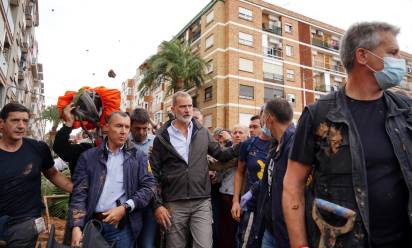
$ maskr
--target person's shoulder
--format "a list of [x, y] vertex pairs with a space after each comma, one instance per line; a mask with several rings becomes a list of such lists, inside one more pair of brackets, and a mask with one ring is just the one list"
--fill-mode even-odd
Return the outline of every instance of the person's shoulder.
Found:
[[25, 142], [31, 145], [43, 146], [47, 146], [46, 142], [40, 140], [32, 139], [34, 138], [24, 137], [23, 140], [23, 142]]
[[93, 156], [95, 156], [103, 149], [102, 146], [102, 145], [95, 147], [91, 147], [88, 149], [82, 152], [80, 156], [85, 158], [89, 158]]
[[49, 148], [49, 147], [46, 142], [39, 140], [38, 140], [31, 138], [26, 137], [24, 138], [23, 139], [23, 144], [28, 144], [29, 146], [42, 152], [51, 150]]

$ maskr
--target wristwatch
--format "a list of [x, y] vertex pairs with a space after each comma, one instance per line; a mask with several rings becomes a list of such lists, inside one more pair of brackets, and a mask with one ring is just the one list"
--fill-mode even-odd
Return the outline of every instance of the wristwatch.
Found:
[[120, 205], [123, 206], [128, 214], [131, 210], [131, 206], [127, 203], [126, 202]]

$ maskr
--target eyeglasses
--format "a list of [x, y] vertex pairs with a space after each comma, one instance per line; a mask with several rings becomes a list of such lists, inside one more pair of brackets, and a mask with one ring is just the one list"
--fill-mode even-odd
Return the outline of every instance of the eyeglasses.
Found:
[[257, 125], [256, 125], [250, 125], [249, 128], [252, 129], [256, 129], [261, 127]]

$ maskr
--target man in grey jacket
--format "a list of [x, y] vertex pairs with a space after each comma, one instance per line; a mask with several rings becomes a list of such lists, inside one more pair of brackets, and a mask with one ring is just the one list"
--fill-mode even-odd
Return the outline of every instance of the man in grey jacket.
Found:
[[159, 130], [154, 142], [153, 149], [150, 159], [153, 172], [157, 185], [157, 192], [154, 205], [156, 220], [166, 231], [166, 245], [171, 248], [178, 247], [185, 247], [188, 242], [189, 230], [193, 239], [193, 248], [201, 247], [212, 248], [212, 215], [210, 197], [210, 190], [211, 186], [208, 171], [207, 153], [219, 160], [226, 161], [231, 159], [237, 155], [237, 146], [222, 150], [217, 142], [213, 141], [207, 129], [202, 127], [196, 120], [192, 119], [193, 109], [191, 96], [184, 92], [177, 92], [173, 95], [172, 108], [176, 119], [169, 121]]

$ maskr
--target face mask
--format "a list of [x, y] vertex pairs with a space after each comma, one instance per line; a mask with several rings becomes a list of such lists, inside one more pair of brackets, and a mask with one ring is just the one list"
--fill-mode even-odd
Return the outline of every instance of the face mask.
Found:
[[377, 80], [379, 87], [383, 90], [399, 85], [403, 78], [406, 72], [406, 64], [405, 59], [399, 59], [391, 57], [386, 57], [382, 58], [372, 52], [368, 51], [373, 55], [382, 60], [383, 60], [384, 66], [383, 70], [377, 71], [370, 67], [371, 66], [365, 65], [374, 72], [375, 79]]
[[265, 126], [267, 125], [264, 125], [261, 129], [261, 130], [266, 136], [271, 137], [272, 137], [270, 130]]

